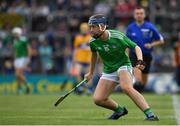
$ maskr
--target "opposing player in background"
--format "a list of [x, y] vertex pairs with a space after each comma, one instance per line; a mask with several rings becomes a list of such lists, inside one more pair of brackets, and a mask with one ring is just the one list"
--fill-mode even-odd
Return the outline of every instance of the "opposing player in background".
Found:
[[128, 110], [124, 107], [120, 106], [119, 104], [109, 97], [110, 95], [114, 90], [118, 83], [120, 84], [121, 88], [144, 113], [146, 116], [146, 120], [154, 121], [158, 121], [158, 117], [154, 115], [154, 114], [146, 101], [142, 95], [132, 87], [133, 79], [132, 68], [131, 63], [127, 55], [125, 50], [128, 48], [131, 48], [135, 50], [135, 53], [137, 57], [136, 67], [141, 70], [143, 70], [145, 66], [144, 67], [144, 63], [141, 50], [136, 44], [126, 37], [123, 33], [116, 30], [107, 30], [107, 20], [105, 16], [101, 14], [99, 14], [91, 16], [88, 23], [90, 27], [90, 31], [92, 38], [90, 41], [90, 46], [92, 53], [91, 62], [89, 72], [84, 77], [88, 80], [92, 79], [92, 78], [97, 60], [97, 58], [98, 54], [102, 61], [104, 66], [102, 75], [95, 90], [93, 98], [95, 104], [102, 107], [112, 110], [115, 112], [108, 118], [115, 120], [127, 114], [128, 114]]
[[143, 8], [139, 7], [134, 10], [134, 17], [135, 21], [130, 24], [128, 26], [126, 35], [134, 42], [141, 48], [143, 55], [143, 60], [144, 60], [146, 64], [146, 68], [145, 69], [141, 71], [137, 68], [135, 67], [136, 65], [137, 59], [134, 48], [130, 50], [129, 55], [131, 61], [134, 68], [134, 73], [136, 80], [135, 85], [134, 83], [134, 88], [140, 92], [142, 92], [148, 80], [148, 75], [150, 70], [152, 58], [152, 55], [153, 47], [156, 46], [163, 44], [164, 42], [163, 38], [156, 28], [153, 24], [147, 21], [145, 21], [145, 11]]
[[[91, 56], [91, 52], [89, 46], [89, 41], [91, 37], [89, 33], [89, 28], [87, 23], [81, 23], [80, 26], [80, 34], [76, 35], [74, 41], [74, 50], [72, 66], [74, 73], [75, 77], [76, 77], [78, 82], [82, 81], [83, 78], [85, 73], [87, 73], [88, 68], [90, 63]], [[88, 91], [87, 87], [82, 86], [80, 87], [76, 90], [78, 94], [81, 94], [86, 92], [87, 91]]]
[[174, 60], [173, 64], [175, 68], [175, 72], [176, 70], [175, 74], [175, 78], [176, 82], [179, 87], [179, 91], [178, 91], [180, 94], [180, 30], [178, 34], [178, 39], [175, 44], [174, 47], [174, 58], [173, 62]]
[[25, 79], [24, 72], [27, 68], [27, 66], [29, 62], [30, 58], [29, 60], [29, 55], [31, 51], [31, 49], [29, 45], [28, 44], [27, 38], [23, 36], [22, 35], [22, 29], [19, 27], [15, 27], [14, 29], [13, 27], [12, 33], [14, 38], [13, 41], [13, 45], [15, 52], [14, 66], [15, 68], [15, 74], [18, 86], [18, 93], [21, 93], [22, 91], [22, 85], [24, 84], [26, 88], [26, 93], [28, 94], [30, 92], [30, 88], [29, 88], [27, 80]]

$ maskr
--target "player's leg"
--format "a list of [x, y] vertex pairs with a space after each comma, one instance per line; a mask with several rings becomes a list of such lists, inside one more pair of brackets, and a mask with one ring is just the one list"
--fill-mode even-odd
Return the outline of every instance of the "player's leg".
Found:
[[146, 85], [148, 81], [148, 77], [150, 70], [151, 66], [152, 56], [150, 55], [143, 55], [143, 58], [146, 64], [146, 66], [144, 70], [142, 70], [141, 75], [141, 83], [138, 84], [140, 84], [139, 87], [140, 89], [137, 91], [142, 92], [143, 92]]
[[[74, 65], [75, 70], [76, 68], [77, 74], [76, 75], [77, 83], [83, 80], [84, 74], [88, 72], [89, 64], [76, 62]], [[77, 88], [75, 92], [80, 95], [84, 93], [86, 94], [90, 94], [88, 92], [88, 85], [91, 85], [89, 83], [91, 83], [91, 81], [89, 81], [88, 80], [88, 84], [80, 86], [81, 87]]]
[[16, 75], [19, 81], [19, 84], [24, 84], [26, 88], [26, 93], [28, 94], [30, 91], [28, 84], [28, 82], [27, 82], [25, 77], [24, 74], [24, 69], [19, 69], [19, 68], [15, 71], [18, 71]]
[[[100, 80], [99, 81], [94, 93], [93, 99], [95, 104], [102, 107], [115, 111], [114, 112], [108, 119], [117, 119], [124, 115], [128, 113], [126, 109], [127, 108], [121, 107], [117, 104], [119, 103], [116, 103], [113, 99], [109, 98], [109, 95], [113, 92], [116, 85], [115, 81], [111, 80], [107, 80], [109, 77], [104, 74], [103, 74]], [[110, 75], [111, 76], [110, 77], [115, 76], [114, 75]], [[118, 76], [116, 75], [115, 75], [116, 78]], [[113, 78], [109, 78], [111, 79]]]
[[141, 83], [144, 87], [147, 83], [148, 79], [148, 73], [142, 73], [141, 75], [142, 77]]
[[145, 69], [142, 71], [141, 71], [137, 68], [135, 68], [136, 59], [135, 58], [137, 57], [134, 57], [132, 58], [134, 62], [133, 61], [134, 71], [134, 75], [136, 79], [136, 81], [134, 85], [134, 87], [137, 91], [142, 92], [143, 92], [148, 80], [148, 76], [150, 69], [151, 65], [152, 57], [151, 55], [143, 55], [143, 60], [145, 61], [146, 65]]
[[178, 91], [179, 94], [180, 92], [180, 66], [178, 66], [176, 70], [175, 77], [176, 82], [179, 88]]
[[[119, 68], [118, 73], [119, 73], [120, 83], [121, 88], [133, 101], [145, 114], [148, 119], [157, 120], [159, 119], [156, 117], [155, 116], [145, 99], [139, 92], [134, 89], [132, 85], [133, 81], [132, 72], [132, 68], [131, 68], [127, 66], [122, 66], [124, 67]], [[125, 68], [126, 67], [128, 68]]]
[[76, 62], [75, 64], [74, 62], [74, 70], [75, 68], [77, 73], [76, 76], [77, 80], [79, 83], [82, 79], [81, 74], [82, 69], [82, 65], [81, 64]]
[[142, 80], [142, 71], [137, 68], [136, 69], [136, 65], [137, 59], [136, 54], [132, 53], [129, 55], [133, 68], [133, 73], [136, 81], [134, 82], [133, 86], [137, 91], [142, 92], [142, 90], [144, 86], [141, 84]]
[[15, 72], [17, 80], [19, 87], [22, 83], [23, 84], [26, 86], [26, 93], [29, 93], [30, 90], [28, 84], [24, 75], [24, 71], [27, 67], [27, 65], [29, 61], [29, 60], [30, 59], [26, 58], [22, 57], [24, 58], [19, 58], [15, 60], [15, 65], [14, 63], [15, 67]]
[[109, 97], [109, 96], [113, 91], [116, 85], [115, 86], [115, 82], [109, 80], [101, 79], [100, 79], [94, 93], [93, 98], [95, 104], [111, 110], [115, 110], [117, 108], [118, 104], [110, 98]]
[[139, 68], [134, 67], [133, 70], [134, 75], [137, 81], [141, 82], [142, 79], [141, 72], [142, 74], [141, 70], [137, 69]]
[[17, 88], [17, 93], [20, 94], [21, 92], [21, 82], [22, 84], [20, 76], [20, 72], [18, 68], [15, 68], [15, 73], [17, 85], [18, 90]]
[[132, 99], [141, 110], [143, 110], [147, 108], [149, 108], [149, 107], [145, 100], [143, 96], [134, 89], [132, 85], [133, 81], [132, 79], [132, 75], [130, 75], [130, 73], [126, 70], [120, 70], [119, 72], [120, 80], [120, 84], [121, 88], [123, 91], [125, 93]]
[[[82, 79], [81, 74], [82, 68], [82, 64], [77, 62], [74, 63], [74, 68], [76, 71], [75, 78], [76, 76], [76, 83], [80, 82]], [[83, 94], [83, 86], [78, 87], [75, 91], [76, 93], [76, 94], [80, 95]]]
[[133, 86], [137, 91], [141, 93], [142, 91], [143, 93], [144, 87], [145, 85], [141, 83], [145, 83], [143, 82], [147, 79], [143, 78], [144, 77], [142, 71], [135, 67], [133, 69], [133, 73], [135, 77], [136, 80]]

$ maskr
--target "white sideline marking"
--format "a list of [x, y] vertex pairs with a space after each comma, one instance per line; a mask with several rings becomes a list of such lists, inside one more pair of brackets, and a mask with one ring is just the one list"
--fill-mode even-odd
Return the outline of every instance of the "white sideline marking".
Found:
[[174, 95], [172, 95], [173, 103], [174, 110], [176, 115], [175, 114], [176, 118], [177, 124], [180, 125], [180, 102], [179, 102], [177, 97], [174, 93]]

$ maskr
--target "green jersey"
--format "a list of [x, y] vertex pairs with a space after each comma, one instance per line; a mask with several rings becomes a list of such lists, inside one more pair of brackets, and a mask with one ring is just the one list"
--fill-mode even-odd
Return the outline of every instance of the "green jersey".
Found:
[[94, 39], [93, 37], [90, 41], [90, 47], [92, 52], [98, 52], [102, 60], [104, 65], [103, 72], [106, 73], [111, 73], [115, 71], [120, 67], [124, 65], [131, 65], [131, 63], [125, 51], [126, 48], [135, 48], [136, 46], [137, 45], [133, 42], [121, 32], [120, 32], [116, 30], [107, 30], [109, 34], [109, 38], [107, 41], [103, 41], [98, 38], [99, 39]]
[[13, 45], [15, 49], [15, 55], [17, 58], [22, 57], [27, 57], [28, 55], [28, 42], [26, 38], [25, 37], [21, 37], [21, 38], [17, 40], [16, 38], [13, 42]]

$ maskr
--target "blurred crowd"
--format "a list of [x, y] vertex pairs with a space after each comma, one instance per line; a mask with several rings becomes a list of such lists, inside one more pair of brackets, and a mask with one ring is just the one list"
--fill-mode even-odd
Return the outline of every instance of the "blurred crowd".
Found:
[[75, 37], [81, 32], [79, 28], [82, 22], [87, 22], [89, 17], [93, 14], [100, 13], [107, 15], [109, 23], [109, 27], [117, 29], [123, 32], [127, 31], [126, 30], [126, 26], [133, 20], [133, 10], [138, 6], [142, 6], [146, 8], [147, 14], [147, 20], [151, 20], [154, 24], [155, 23], [159, 30], [162, 34], [165, 39], [166, 44], [161, 47], [155, 48], [154, 55], [155, 59], [153, 63], [152, 72], [172, 72], [172, 58], [173, 46], [176, 41], [178, 41], [178, 34], [180, 31], [180, 0], [40, 0], [0, 0], [0, 74], [10, 74], [14, 72], [13, 63], [14, 52], [13, 52], [11, 31], [14, 26], [19, 26], [23, 29], [23, 33], [28, 39], [31, 46], [33, 50], [33, 54], [31, 60], [29, 72], [39, 74], [67, 74], [71, 66], [72, 56], [74, 49], [73, 45]]

